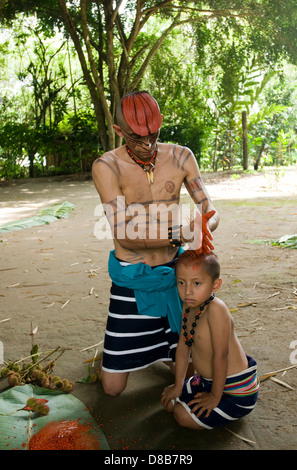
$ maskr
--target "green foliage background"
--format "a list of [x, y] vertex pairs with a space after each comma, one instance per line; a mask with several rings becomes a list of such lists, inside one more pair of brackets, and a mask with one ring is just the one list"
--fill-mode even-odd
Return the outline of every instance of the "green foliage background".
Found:
[[[296, 165], [296, 118], [297, 6], [295, 1], [265, 0], [240, 2], [236, 1], [156, 1], [97, 2], [96, 6], [91, 3], [70, 1], [66, 12], [64, 0], [1, 2], [0, 13], [2, 27], [0, 34], [0, 178], [5, 179], [90, 171], [93, 160], [118, 144], [111, 125], [117, 100], [130, 89], [147, 89], [158, 101], [164, 117], [160, 140], [184, 145], [191, 148], [203, 170], [217, 170], [243, 167], [243, 141], [242, 112], [247, 112], [248, 168], [257, 170], [266, 165]], [[76, 26], [76, 31], [67, 25], [66, 18]], [[85, 24], [81, 21], [85, 12]]]

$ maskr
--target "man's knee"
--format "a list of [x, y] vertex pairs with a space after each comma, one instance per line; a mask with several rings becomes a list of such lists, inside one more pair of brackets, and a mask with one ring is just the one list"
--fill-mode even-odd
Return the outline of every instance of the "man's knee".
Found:
[[115, 387], [113, 384], [105, 383], [102, 381], [102, 383], [105, 394], [112, 396], [117, 396], [126, 388], [120, 387]]
[[105, 374], [103, 370], [102, 373], [102, 383], [104, 391], [107, 395], [114, 396], [118, 396], [121, 392], [125, 390], [127, 383], [128, 374], [106, 373]]

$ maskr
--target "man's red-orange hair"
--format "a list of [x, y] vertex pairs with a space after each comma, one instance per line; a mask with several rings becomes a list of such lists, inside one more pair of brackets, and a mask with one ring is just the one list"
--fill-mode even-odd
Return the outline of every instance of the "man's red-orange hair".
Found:
[[160, 129], [162, 122], [162, 118], [157, 101], [148, 93], [144, 91], [140, 91], [138, 92], [134, 92], [124, 97], [121, 104], [122, 108], [122, 112], [126, 122], [134, 133], [140, 136], [145, 136], [156, 133]]

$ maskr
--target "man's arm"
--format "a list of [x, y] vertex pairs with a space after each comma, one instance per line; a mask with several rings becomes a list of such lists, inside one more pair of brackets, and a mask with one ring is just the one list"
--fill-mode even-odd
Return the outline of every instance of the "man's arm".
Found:
[[210, 230], [213, 231], [216, 229], [219, 223], [219, 213], [215, 208], [207, 191], [202, 178], [198, 164], [192, 152], [188, 148], [187, 150], [191, 153], [185, 165], [186, 175], [184, 182], [186, 188], [193, 201], [196, 203], [202, 215], [214, 210], [215, 212], [213, 216], [209, 219], [208, 224]]
[[187, 147], [182, 147], [180, 153], [181, 159], [184, 155], [183, 168], [185, 172], [184, 183], [189, 194], [196, 205], [196, 214], [190, 222], [188, 226], [183, 226], [181, 233], [183, 241], [189, 244], [189, 248], [199, 252], [209, 252], [214, 249], [212, 242], [213, 238], [211, 232], [215, 230], [219, 223], [219, 213], [215, 208], [207, 192], [200, 172], [198, 164], [192, 152]]

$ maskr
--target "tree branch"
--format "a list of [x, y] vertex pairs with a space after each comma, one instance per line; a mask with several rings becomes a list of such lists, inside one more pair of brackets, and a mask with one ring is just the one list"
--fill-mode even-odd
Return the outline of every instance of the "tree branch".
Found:
[[171, 24], [162, 34], [159, 38], [151, 48], [146, 58], [143, 62], [135, 77], [129, 87], [131, 89], [133, 89], [137, 87], [147, 68], [150, 62], [159, 49], [161, 45], [174, 28], [179, 24], [180, 13], [178, 13], [174, 20]]

